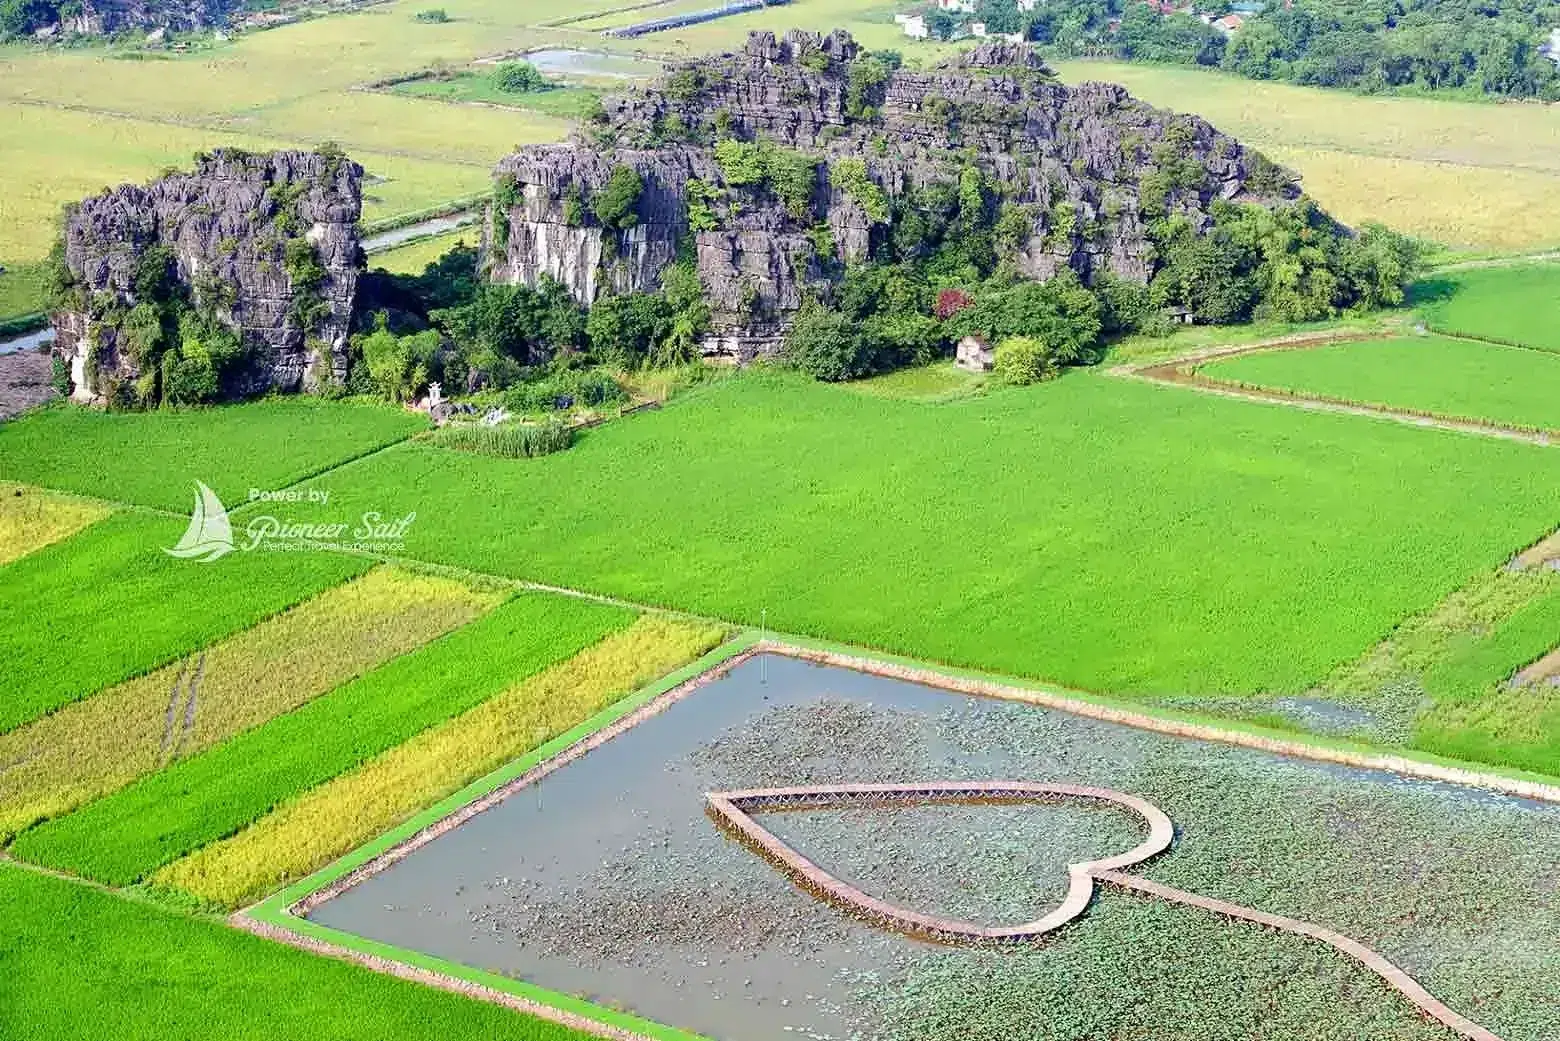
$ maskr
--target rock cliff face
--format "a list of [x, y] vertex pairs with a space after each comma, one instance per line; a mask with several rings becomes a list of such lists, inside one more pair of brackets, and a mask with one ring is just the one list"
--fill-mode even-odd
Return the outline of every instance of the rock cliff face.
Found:
[[146, 376], [144, 350], [139, 350], [128, 319], [146, 288], [137, 284], [143, 260], [155, 246], [172, 252], [176, 282], [191, 308], [237, 333], [247, 361], [228, 392], [240, 394], [312, 388], [327, 375], [344, 380], [348, 363], [347, 337], [362, 258], [355, 225], [360, 216], [362, 168], [340, 156], [302, 151], [255, 155], [227, 149], [202, 157], [194, 173], [169, 175], [145, 187], [126, 185], [82, 202], [68, 218], [64, 244], [66, 265], [74, 282], [72, 306], [55, 314], [56, 353], [70, 364], [75, 398], [101, 400], [112, 385], [132, 383]]
[[232, 11], [241, 6], [234, 0], [83, 0], [76, 4], [57, 4], [53, 24], [44, 28], [41, 35], [68, 33], [91, 35], [105, 35], [133, 30], [152, 31], [163, 29], [181, 32], [201, 31], [226, 25]]
[[[602, 294], [651, 289], [681, 248], [690, 249], [716, 315], [705, 353], [745, 358], [772, 350], [805, 294], [837, 279], [841, 265], [873, 255], [932, 190], [955, 191], [970, 169], [1000, 196], [1016, 268], [1040, 280], [1070, 266], [1088, 281], [1104, 271], [1145, 281], [1156, 269], [1149, 222], [1177, 214], [1202, 229], [1214, 199], [1277, 200], [1298, 195], [1293, 177], [1198, 118], [1156, 109], [1110, 84], [1061, 86], [1029, 46], [988, 42], [929, 72], [901, 69], [884, 76], [844, 31], [821, 35], [793, 31], [780, 38], [755, 32], [744, 51], [679, 65], [642, 93], [606, 99], [602, 115], [567, 145], [527, 147], [502, 161], [496, 172], [501, 188], [487, 248], [494, 279], [528, 284], [550, 275], [587, 303]], [[716, 145], [726, 139], [767, 142], [816, 162], [811, 190], [782, 200], [771, 184], [736, 181], [716, 158]], [[635, 170], [645, 185], [630, 227], [606, 227], [592, 215], [590, 206], [619, 165]], [[701, 215], [690, 222], [690, 201]]]

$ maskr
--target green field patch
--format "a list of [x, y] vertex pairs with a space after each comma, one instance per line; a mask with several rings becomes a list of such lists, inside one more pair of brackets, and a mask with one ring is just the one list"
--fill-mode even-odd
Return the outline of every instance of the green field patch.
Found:
[[497, 602], [498, 594], [477, 592], [456, 581], [385, 568], [343, 584], [184, 659], [76, 703], [0, 737], [0, 842], [44, 818], [56, 816], [288, 711], [389, 660], [474, 619]]
[[372, 561], [327, 552], [235, 553], [211, 565], [173, 558], [163, 551], [177, 543], [187, 524], [181, 519], [121, 513], [0, 568], [0, 662], [0, 732], [180, 658], [368, 569]]
[[0, 565], [8, 563], [76, 533], [85, 527], [109, 515], [110, 511], [106, 505], [7, 482], [0, 481]]
[[958, 368], [951, 360], [928, 365], [903, 368], [882, 375], [843, 384], [851, 390], [872, 396], [927, 402], [947, 401], [976, 394], [986, 383], [989, 377]]
[[0, 867], [0, 1036], [31, 1041], [74, 1041], [105, 1036], [105, 1023], [116, 1041], [168, 1041], [177, 1037], [206, 1041], [386, 1041], [581, 1041], [586, 1035], [506, 1009], [297, 950], [208, 921], [193, 920], [150, 905], [10, 865]]
[[48, 309], [48, 294], [45, 287], [46, 264], [41, 263], [8, 265], [0, 273], [0, 330], [23, 319], [40, 314]]
[[190, 509], [196, 480], [209, 484], [230, 509], [247, 503], [251, 489], [277, 490], [331, 466], [408, 437], [426, 425], [426, 420], [405, 411], [382, 406], [332, 403], [310, 398], [289, 398], [215, 408], [115, 414], [66, 405], [42, 410], [0, 427], [0, 477], [121, 501], [182, 511]]
[[111, 883], [127, 884], [204, 845], [232, 834], [290, 798], [355, 767], [433, 725], [469, 709], [521, 679], [574, 654], [634, 619], [630, 610], [542, 594], [524, 594], [513, 599], [481, 619], [293, 711], [190, 759], [185, 759], [110, 796], [23, 834], [12, 847], [18, 857]]
[[1530, 264], [1513, 266], [1476, 268], [1433, 276], [1415, 289], [1425, 301], [1420, 310], [1428, 324], [1439, 331], [1550, 351], [1560, 352], [1560, 264]]
[[1532, 429], [1553, 430], [1560, 427], [1560, 358], [1529, 350], [1437, 336], [1422, 336], [1341, 342], [1305, 348], [1261, 351], [1216, 361], [1198, 370], [1210, 378], [1250, 387]]
[[457, 245], [475, 246], [481, 233], [471, 228], [462, 228], [448, 233], [415, 240], [401, 246], [375, 253], [369, 258], [369, 268], [382, 269], [396, 274], [419, 275], [431, 264]]
[[642, 685], [699, 656], [720, 641], [724, 630], [707, 624], [678, 621], [659, 615], [644, 615], [629, 627], [362, 765], [295, 798], [232, 837], [202, 849], [158, 872], [153, 881], [182, 889], [206, 902], [234, 908], [251, 903], [274, 889], [305, 876], [477, 778], [549, 740]]
[[583, 119], [599, 104], [600, 92], [582, 87], [557, 87], [520, 93], [506, 91], [499, 87], [489, 71], [463, 71], [444, 76], [404, 81], [391, 88], [394, 93], [448, 102], [472, 102], [526, 110], [569, 119]]
[[523, 461], [464, 456], [410, 444], [332, 473], [333, 507], [352, 517], [370, 502], [456, 522], [415, 526], [406, 543], [409, 556], [596, 591], [750, 624], [834, 639], [1091, 690], [1154, 694], [1299, 691], [1380, 640], [1401, 618], [1424, 610], [1551, 528], [1560, 509], [1560, 456], [1537, 447], [1251, 403], [1091, 373], [937, 406], [878, 399], [789, 377], [754, 372], [690, 391], [660, 411], [591, 431], [569, 452]]

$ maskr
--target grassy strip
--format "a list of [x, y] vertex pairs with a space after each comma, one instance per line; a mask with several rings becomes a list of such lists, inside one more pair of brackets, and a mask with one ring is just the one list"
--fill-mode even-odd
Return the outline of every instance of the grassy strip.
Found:
[[1384, 408], [1431, 418], [1442, 417], [1475, 424], [1504, 426], [1531, 432], [1560, 429], [1560, 404], [1551, 388], [1560, 382], [1560, 356], [1435, 336], [1329, 343], [1307, 349], [1257, 352], [1216, 361], [1200, 368], [1200, 373], [1223, 384], [1302, 398]]
[[[231, 509], [249, 500], [251, 489], [274, 490], [408, 436], [426, 426], [426, 420], [405, 411], [381, 405], [325, 402], [311, 398], [288, 398], [215, 408], [134, 413], [109, 413], [68, 406], [44, 409], [0, 426], [0, 477], [136, 504], [185, 511], [192, 505], [195, 479], [206, 482]], [[291, 519], [306, 520], [295, 511]]]
[[119, 514], [0, 568], [0, 662], [0, 732], [4, 732], [97, 691], [173, 661], [370, 568], [371, 560], [328, 553], [237, 553], [210, 565], [172, 558], [162, 548], [175, 545], [187, 524], [183, 520], [136, 514]]
[[72, 535], [91, 524], [109, 515], [110, 509], [103, 504], [50, 493], [6, 482], [0, 481], [0, 565], [6, 564]]
[[1448, 700], [1466, 699], [1512, 677], [1517, 671], [1541, 657], [1560, 643], [1560, 584], [1551, 583], [1546, 593], [1526, 604], [1497, 629], [1475, 645], [1429, 671], [1425, 678], [1425, 687], [1433, 696]]
[[288, 948], [215, 923], [189, 919], [166, 910], [11, 865], [0, 866], [0, 1036], [35, 1041], [70, 1041], [111, 1036], [116, 1041], [169, 1041], [180, 1038], [208, 1041], [479, 1041], [578, 1041], [587, 1035], [501, 1008]]
[[535, 425], [525, 424], [496, 427], [467, 423], [445, 425], [429, 436], [429, 442], [440, 446], [467, 452], [509, 459], [534, 458], [565, 450], [573, 444], [576, 430], [563, 422], [554, 420]]
[[302, 877], [504, 763], [549, 740], [634, 689], [711, 649], [723, 636], [720, 628], [650, 615], [571, 658], [387, 752], [354, 771], [301, 795], [231, 838], [204, 848], [158, 872], [153, 881], [185, 890], [205, 902], [231, 908], [251, 903], [270, 891]]
[[113, 884], [129, 884], [201, 846], [235, 833], [288, 799], [357, 766], [432, 725], [479, 704], [513, 682], [577, 652], [634, 618], [627, 609], [541, 594], [523, 594], [482, 619], [298, 709], [191, 759], [186, 759], [111, 796], [22, 835], [12, 848], [16, 856]]
[[127, 682], [0, 737], [0, 764], [15, 764], [0, 772], [0, 842], [41, 820], [65, 813], [182, 757], [188, 757], [299, 706], [378, 665], [471, 621], [498, 601], [498, 594], [475, 592], [461, 582], [384, 568], [342, 585], [204, 650], [199, 664], [188, 659]]

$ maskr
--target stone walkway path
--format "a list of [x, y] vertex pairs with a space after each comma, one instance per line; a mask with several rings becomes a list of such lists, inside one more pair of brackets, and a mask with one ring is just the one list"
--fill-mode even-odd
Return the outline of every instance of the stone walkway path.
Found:
[[[705, 796], [712, 816], [776, 864], [804, 889], [875, 924], [943, 942], [994, 943], [1030, 941], [1064, 927], [1086, 913], [1098, 882], [1322, 942], [1374, 972], [1428, 1016], [1471, 1041], [1502, 1041], [1498, 1036], [1439, 1001], [1405, 971], [1379, 953], [1353, 939], [1322, 926], [1205, 897], [1124, 873], [1120, 869], [1141, 863], [1171, 848], [1175, 829], [1168, 815], [1146, 801], [1118, 791], [1084, 786], [1016, 781], [956, 782], [930, 781], [901, 784], [855, 784], [760, 789], [709, 793]], [[1140, 815], [1150, 827], [1148, 837], [1134, 849], [1110, 858], [1070, 865], [1070, 890], [1061, 905], [1039, 920], [1015, 926], [985, 927], [966, 921], [923, 914], [880, 900], [847, 883], [805, 857], [753, 818], [750, 811], [773, 811], [880, 803], [1031, 801], [1048, 799], [1078, 799], [1113, 803]]]

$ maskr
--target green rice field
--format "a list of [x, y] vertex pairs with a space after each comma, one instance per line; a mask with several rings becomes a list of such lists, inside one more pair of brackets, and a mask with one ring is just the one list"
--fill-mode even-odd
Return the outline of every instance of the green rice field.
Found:
[[1435, 276], [1421, 287], [1421, 295], [1430, 297], [1421, 310], [1428, 324], [1437, 331], [1560, 352], [1560, 264], [1534, 264], [1530, 265], [1481, 267]]
[[200, 920], [9, 864], [0, 864], [0, 1036], [35, 1041], [72, 1041], [101, 1036], [109, 1023], [116, 1041], [169, 1041], [174, 1038], [233, 1041], [381, 1041], [392, 1037], [406, 1041], [577, 1041], [579, 1033], [504, 1009], [279, 945], [208, 920]]
[[294, 397], [212, 409], [167, 410], [147, 413], [104, 413], [68, 407], [47, 408], [0, 426], [0, 472], [10, 479], [139, 505], [186, 512], [191, 507], [197, 479], [212, 487], [228, 508], [234, 509], [249, 501], [250, 490], [276, 491], [330, 467], [402, 439], [427, 426], [424, 417], [383, 405], [332, 405], [316, 399]]
[[1420, 611], [1553, 528], [1560, 513], [1560, 458], [1538, 448], [1241, 402], [1084, 372], [1052, 384], [935, 405], [876, 398], [780, 375], [753, 373], [692, 392], [660, 411], [592, 431], [572, 450], [538, 460], [490, 460], [411, 443], [332, 472], [333, 507], [352, 517], [367, 505], [461, 520], [418, 527], [408, 534], [407, 555], [482, 571], [548, 582], [737, 621], [852, 641], [936, 660], [1031, 676], [1088, 689], [1138, 694], [1299, 690], [1381, 638], [1402, 617]]
[[1255, 352], [1201, 366], [1200, 372], [1213, 379], [1352, 402], [1546, 430], [1560, 429], [1560, 357], [1532, 350], [1440, 336], [1412, 336], [1389, 339], [1342, 342], [1307, 348]]
[[185, 520], [128, 512], [107, 519], [0, 568], [0, 659], [7, 664], [0, 676], [0, 732], [185, 655], [370, 568], [372, 560], [322, 553], [238, 553], [215, 568], [169, 557], [163, 548], [175, 545], [186, 526]]

